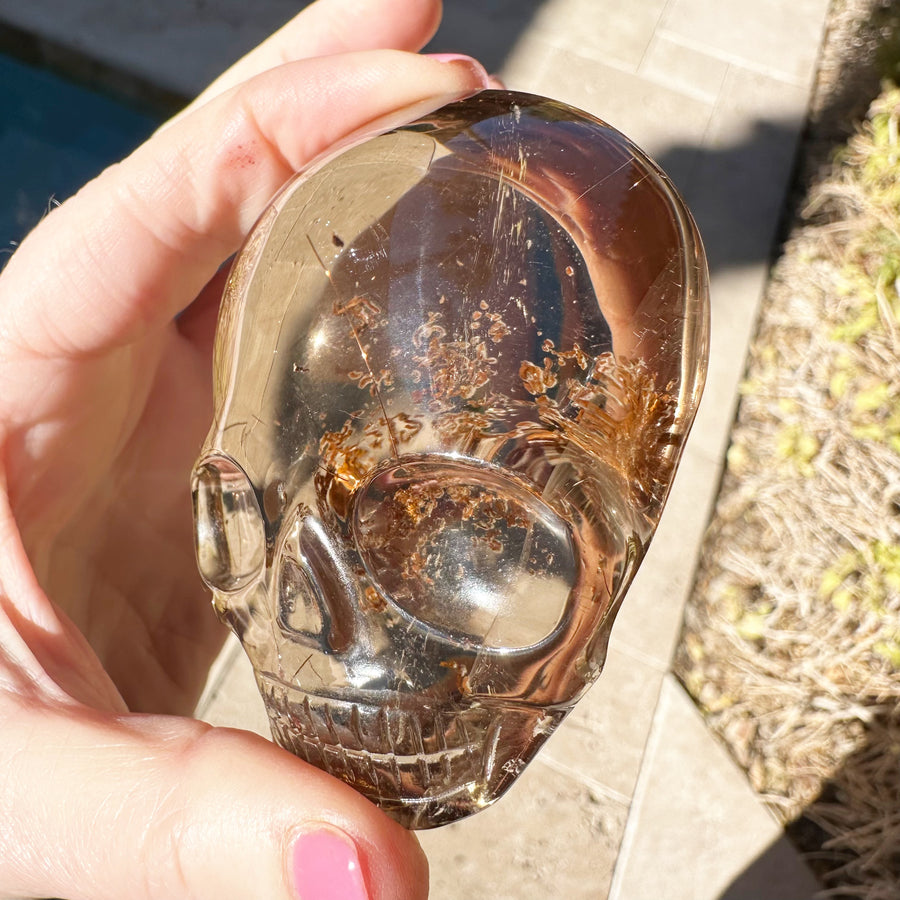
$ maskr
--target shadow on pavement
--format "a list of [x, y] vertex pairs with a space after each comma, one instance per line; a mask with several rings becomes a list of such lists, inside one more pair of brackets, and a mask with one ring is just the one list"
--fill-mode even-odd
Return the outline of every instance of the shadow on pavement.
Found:
[[[769, 260], [773, 252], [773, 222], [779, 222], [788, 182], [787, 173], [792, 172], [797, 144], [797, 122], [756, 121], [741, 142], [712, 149], [676, 145], [656, 155], [656, 161], [680, 189], [695, 217], [707, 251], [711, 270], [750, 265]], [[770, 182], [777, 177], [782, 183], [774, 189]]]
[[783, 837], [777, 840], [720, 895], [718, 900], [811, 900], [820, 887], [813, 875], [797, 857], [796, 852], [787, 838]]
[[528, 28], [534, 16], [545, 0], [450, 0], [444, 4], [444, 16], [438, 32], [426, 48], [424, 52], [464, 52], [475, 57], [491, 72], [498, 71], [521, 36]]

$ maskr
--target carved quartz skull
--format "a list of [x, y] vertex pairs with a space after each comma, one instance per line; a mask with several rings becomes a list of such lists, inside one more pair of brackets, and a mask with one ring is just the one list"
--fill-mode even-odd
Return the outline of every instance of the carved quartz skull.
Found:
[[279, 744], [348, 782], [409, 827], [430, 827], [490, 805], [508, 787], [602, 669], [612, 621], [654, 530], [703, 386], [708, 325], [705, 261], [692, 219], [664, 174], [619, 132], [588, 115], [542, 97], [486, 91], [412, 124], [341, 148], [290, 181], [258, 222], [234, 264], [222, 306], [215, 356], [215, 418], [193, 476], [198, 563], [219, 615], [239, 636], [253, 666]]

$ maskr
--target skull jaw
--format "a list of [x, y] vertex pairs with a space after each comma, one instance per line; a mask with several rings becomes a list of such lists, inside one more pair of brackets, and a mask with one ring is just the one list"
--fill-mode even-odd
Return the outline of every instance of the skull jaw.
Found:
[[413, 706], [367, 704], [309, 694], [259, 672], [256, 679], [266, 707], [274, 740], [293, 754], [349, 784], [406, 828], [422, 830], [441, 826], [476, 813], [494, 803], [507, 790], [565, 716], [569, 709], [544, 709], [508, 702], [480, 702], [464, 697]]

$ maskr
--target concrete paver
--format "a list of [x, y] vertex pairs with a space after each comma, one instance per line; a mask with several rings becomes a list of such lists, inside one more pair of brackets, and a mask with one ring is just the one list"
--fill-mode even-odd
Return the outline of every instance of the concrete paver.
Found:
[[528, 32], [567, 52], [575, 50], [581, 55], [627, 71], [634, 71], [639, 67], [667, 4], [667, 0], [643, 0], [633, 3], [598, 3], [594, 0], [545, 0], [529, 25]]
[[644, 741], [650, 726], [664, 674], [664, 668], [656, 666], [645, 657], [631, 654], [625, 648], [615, 645], [610, 648], [602, 676], [548, 742], [540, 758], [553, 768], [581, 781], [599, 795], [627, 801], [632, 796], [641, 767]]
[[267, 714], [255, 681], [252, 668], [237, 639], [230, 635], [227, 642], [211, 670], [205, 691], [198, 704], [196, 712], [197, 717], [213, 725], [240, 728], [256, 733], [267, 738], [271, 738]]
[[[785, 841], [781, 829], [772, 816], [761, 806], [741, 773], [708, 732], [697, 709], [672, 676], [665, 678], [657, 711], [610, 894], [610, 900], [703, 900], [743, 896], [757, 900], [808, 900], [818, 888], [814, 878]], [[768, 872], [768, 879], [748, 876], [754, 861], [771, 853], [779, 868]], [[749, 895], [751, 882], [755, 893]]]
[[[613, 631], [609, 665], [600, 682], [502, 802], [470, 820], [422, 836], [432, 862], [433, 898], [564, 897], [687, 900], [804, 898], [816, 886], [733, 764], [705, 731], [695, 710], [667, 672], [721, 468], [749, 338], [753, 328], [818, 52], [828, 1], [647, 0], [445, 0], [445, 23], [431, 47], [476, 53], [501, 72], [510, 88], [539, 92], [581, 106], [624, 131], [665, 167], [695, 212], [710, 253], [713, 323], [710, 374], [705, 399], [659, 531]], [[0, 17], [177, 91], [192, 94], [231, 59], [297, 10], [295, 1], [265, 0], [253, 5], [226, 0], [188, 6], [179, 0], [157, 0], [151, 11], [122, 0], [66, 0], [32, 0], [27, 4], [0, 0]], [[247, 666], [231, 649], [214, 676], [202, 714], [211, 721], [265, 730], [265, 719]], [[758, 887], [772, 881], [783, 885], [781, 892]]]
[[668, 669], [678, 638], [686, 599], [691, 587], [696, 553], [703, 536], [715, 496], [721, 465], [718, 458], [705, 453], [702, 448], [689, 443], [683, 457], [661, 521], [647, 555], [619, 612], [612, 632], [611, 647], [620, 647], [633, 655], [641, 655], [654, 666], [664, 671]]
[[501, 801], [472, 818], [418, 836], [431, 864], [431, 900], [522, 900], [526, 898], [565, 898], [569, 900], [597, 900], [608, 895], [617, 853], [628, 811], [628, 803], [595, 792], [582, 781], [552, 769], [540, 757], [525, 771]]
[[99, 61], [114, 70], [120, 70], [172, 92], [186, 96], [193, 96], [226, 67], [294, 15], [302, 4], [292, 0], [256, 0], [252, 5], [240, 0], [218, 0], [208, 3], [187, 3], [182, 0], [165, 0], [153, 3], [133, 3], [126, 0], [36, 0], [24, 4], [16, 0], [0, 0], [0, 20]]
[[685, 96], [711, 105], [715, 104], [730, 65], [723, 60], [686, 45], [678, 40], [656, 32], [648, 45], [637, 70], [638, 74], [652, 83], [663, 84]]
[[714, 4], [704, 0], [670, 0], [659, 23], [659, 34], [678, 40], [688, 47], [694, 46], [703, 53], [723, 59], [736, 68], [761, 71], [781, 81], [807, 87], [816, 62], [821, 38], [821, 29], [827, 4], [821, 0], [793, 0], [789, 5], [779, 0], [755, 0], [751, 10], [742, 0], [718, 0]]

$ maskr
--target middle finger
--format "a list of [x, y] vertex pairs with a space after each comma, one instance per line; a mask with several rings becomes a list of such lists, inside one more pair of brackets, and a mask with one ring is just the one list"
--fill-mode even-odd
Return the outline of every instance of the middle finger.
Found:
[[351, 51], [375, 49], [392, 49], [419, 51], [436, 32], [441, 16], [441, 0], [318, 0], [305, 8], [279, 30], [233, 65], [207, 87], [187, 108], [192, 109], [247, 80], [278, 65], [303, 59]]

